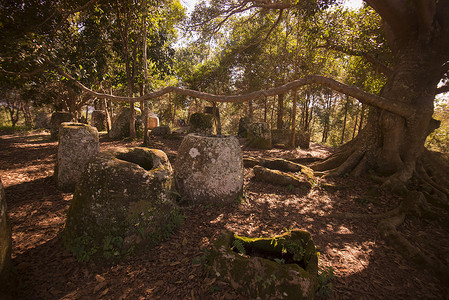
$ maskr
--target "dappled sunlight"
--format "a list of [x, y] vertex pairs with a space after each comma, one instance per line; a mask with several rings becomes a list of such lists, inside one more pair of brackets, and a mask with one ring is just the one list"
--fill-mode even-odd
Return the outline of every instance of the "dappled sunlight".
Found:
[[[377, 224], [373, 219], [355, 220], [328, 217], [333, 213], [344, 212], [365, 213], [386, 211], [397, 204], [398, 200], [387, 195], [380, 195], [374, 202], [368, 192], [370, 183], [359, 179], [349, 178], [320, 180], [318, 184], [309, 190], [274, 185], [255, 181], [252, 169], [245, 169], [245, 197], [230, 206], [205, 205], [189, 203], [181, 208], [185, 216], [184, 222], [169, 239], [157, 246], [121, 262], [113, 267], [105, 264], [86, 265], [77, 263], [74, 257], [64, 249], [57, 236], [63, 226], [72, 195], [60, 192], [55, 188], [52, 176], [55, 155], [50, 159], [44, 152], [40, 158], [34, 148], [17, 148], [18, 154], [30, 150], [33, 155], [32, 163], [26, 165], [26, 154], [23, 162], [1, 172], [5, 184], [10, 218], [13, 229], [13, 262], [17, 267], [18, 273], [37, 295], [53, 295], [59, 298], [66, 296], [71, 299], [90, 297], [100, 284], [96, 276], [100, 275], [108, 284], [107, 296], [118, 298], [125, 294], [132, 298], [142, 295], [151, 299], [159, 295], [176, 295], [186, 287], [198, 295], [210, 295], [210, 288], [216, 286], [236, 299], [233, 289], [216, 279], [205, 274], [201, 265], [191, 263], [204, 259], [208, 248], [225, 229], [244, 236], [254, 237], [278, 235], [287, 229], [300, 228], [310, 232], [320, 255], [319, 267], [333, 267], [335, 277], [332, 287], [337, 298], [359, 298], [388, 297], [392, 295], [410, 295], [398, 289], [414, 269], [413, 265], [405, 261], [381, 240], [373, 229]], [[422, 289], [421, 296], [434, 293], [438, 288], [427, 274], [417, 273], [405, 284], [411, 290]], [[104, 141], [100, 148], [109, 149], [125, 146], [136, 146], [139, 142]], [[164, 150], [172, 151], [180, 141], [163, 141], [153, 140], [153, 146], [164, 144]], [[295, 152], [274, 151], [271, 155], [290, 155]], [[406, 223], [403, 230], [413, 235], [413, 227]], [[434, 228], [443, 238], [445, 234], [441, 228]], [[417, 240], [426, 236], [418, 233]]]

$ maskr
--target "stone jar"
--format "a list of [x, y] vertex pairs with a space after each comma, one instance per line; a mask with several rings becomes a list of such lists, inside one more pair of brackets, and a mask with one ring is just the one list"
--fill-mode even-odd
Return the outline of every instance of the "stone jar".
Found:
[[225, 204], [230, 203], [234, 203], [241, 196], [243, 188], [243, 163], [242, 154], [239, 143], [236, 137], [232, 136], [211, 136], [196, 134], [189, 134], [183, 140], [178, 151], [175, 167], [175, 181], [178, 192], [187, 200], [195, 202]]
[[[107, 259], [123, 254], [137, 246], [150, 245], [156, 244], [168, 236], [182, 219], [172, 198], [173, 169], [165, 153], [160, 150], [138, 147], [134, 148], [120, 148], [113, 151], [101, 152], [90, 161], [77, 186], [68, 213], [63, 238], [66, 248], [75, 253], [79, 259], [86, 259], [86, 255], [90, 253]], [[85, 253], [81, 253], [78, 249], [84, 249]]]
[[249, 147], [259, 149], [271, 149], [272, 145], [272, 141], [271, 132], [270, 128], [268, 124], [264, 122], [260, 122], [258, 123], [254, 123], [250, 124], [248, 131], [247, 138], [247, 143]]
[[89, 160], [99, 152], [99, 137], [97, 129], [86, 124], [79, 123], [65, 122], [60, 125], [58, 151], [56, 164], [54, 173], [58, 189], [69, 192], [73, 192], [76, 184], [85, 168]]
[[102, 131], [106, 130], [106, 115], [104, 111], [100, 110], [94, 110], [93, 112], [92, 110], [91, 121], [91, 125], [94, 127], [96, 127], [98, 131]]
[[318, 256], [310, 233], [304, 230], [294, 229], [278, 236], [253, 238], [240, 236], [228, 231], [223, 234], [215, 241], [211, 250], [208, 263], [215, 275], [221, 280], [226, 282], [249, 299], [278, 299], [309, 300], [314, 299], [317, 284], [318, 268]]

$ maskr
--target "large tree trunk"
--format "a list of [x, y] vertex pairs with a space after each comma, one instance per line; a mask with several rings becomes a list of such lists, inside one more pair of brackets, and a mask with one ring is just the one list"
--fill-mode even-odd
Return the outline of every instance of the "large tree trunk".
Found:
[[406, 119], [386, 111], [371, 107], [366, 125], [354, 140], [344, 145], [333, 155], [325, 161], [314, 166], [315, 170], [327, 170], [331, 169], [331, 173], [337, 175], [351, 172], [357, 175], [369, 168], [375, 170], [379, 175], [387, 176], [395, 174], [401, 181], [407, 181], [413, 174], [417, 159], [423, 151], [426, 137], [436, 127], [432, 127], [433, 102], [438, 81], [440, 77], [438, 65], [442, 65], [440, 61], [434, 59], [432, 52], [425, 48], [417, 46], [413, 49], [411, 46], [398, 52], [396, 67], [382, 90], [380, 95], [385, 98], [410, 104], [419, 112]]

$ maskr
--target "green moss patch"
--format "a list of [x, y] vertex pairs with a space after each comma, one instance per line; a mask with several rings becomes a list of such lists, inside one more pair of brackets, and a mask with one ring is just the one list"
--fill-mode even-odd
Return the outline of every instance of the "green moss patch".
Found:
[[215, 243], [210, 255], [209, 263], [216, 276], [230, 283], [233, 288], [253, 298], [272, 299], [313, 299], [315, 292], [317, 273], [318, 260], [314, 244], [309, 233], [302, 230], [292, 230], [278, 236], [265, 238], [251, 238], [239, 236], [229, 232], [222, 235]]

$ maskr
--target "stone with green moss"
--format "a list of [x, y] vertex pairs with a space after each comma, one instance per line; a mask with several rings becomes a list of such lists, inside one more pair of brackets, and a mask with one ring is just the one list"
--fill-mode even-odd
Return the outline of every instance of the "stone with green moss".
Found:
[[9, 278], [11, 267], [11, 228], [8, 219], [7, 212], [6, 199], [4, 190], [3, 185], [0, 178], [0, 286]]
[[259, 122], [261, 123], [254, 123], [250, 124], [247, 135], [247, 141], [248, 147], [259, 149], [271, 149], [272, 145], [271, 131], [268, 124], [264, 122]]
[[215, 120], [214, 122], [214, 117], [212, 114], [204, 113], [195, 113], [191, 115], [189, 122], [189, 128], [188, 132], [191, 133], [197, 133], [207, 135], [213, 135], [217, 134], [217, 130]]
[[281, 172], [283, 171], [269, 169], [261, 166], [255, 166], [253, 169], [256, 180], [265, 182], [277, 185], [287, 186], [292, 185], [298, 187], [304, 187], [309, 189], [313, 186], [313, 181], [306, 175], [299, 173], [295, 173]]
[[306, 176], [311, 181], [315, 181], [314, 172], [312, 169], [306, 166], [288, 160], [277, 158], [275, 159], [261, 159], [259, 165], [263, 166], [270, 169], [273, 169], [281, 171], [286, 172], [300, 173]]
[[79, 260], [89, 260], [91, 256], [109, 258], [122, 255], [137, 247], [157, 244], [169, 235], [180, 220], [180, 216], [172, 197], [173, 170], [164, 151], [137, 147], [128, 149], [124, 148], [114, 151], [100, 153], [91, 160], [76, 187], [72, 202], [68, 212], [63, 238], [65, 246], [77, 256]]
[[266, 299], [314, 299], [317, 282], [318, 258], [310, 233], [303, 230], [292, 230], [278, 236], [262, 238], [249, 238], [236, 235], [229, 231], [223, 234], [214, 244], [209, 257], [209, 263], [214, 275], [230, 284], [234, 289], [251, 298]]

